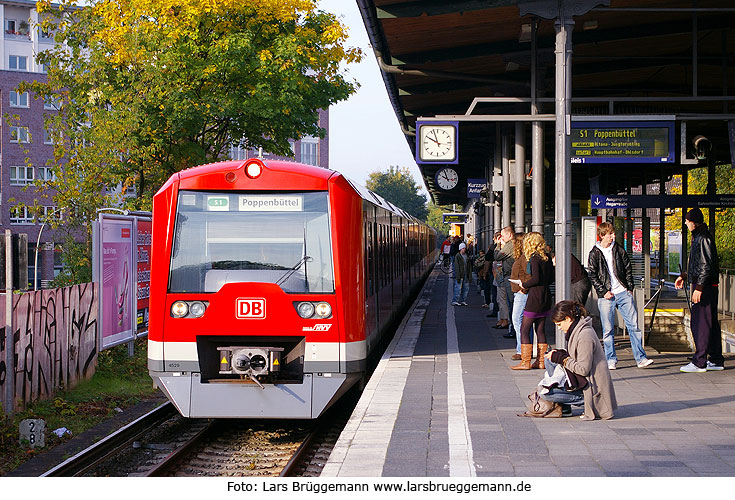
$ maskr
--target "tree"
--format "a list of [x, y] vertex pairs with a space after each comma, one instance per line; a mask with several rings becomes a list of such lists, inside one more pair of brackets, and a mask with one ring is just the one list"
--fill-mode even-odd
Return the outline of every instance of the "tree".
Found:
[[[718, 209], [715, 212], [715, 239], [721, 268], [735, 268], [735, 233], [730, 229], [735, 227], [735, 208]], [[718, 194], [728, 194], [735, 193], [735, 170], [728, 164], [716, 165], [716, 181]], [[689, 171], [687, 193], [692, 194], [706, 194], [707, 184], [707, 168], [697, 168]], [[676, 208], [673, 215], [667, 216], [665, 226], [668, 231], [680, 231], [682, 227], [682, 208]], [[672, 194], [682, 194], [682, 185], [680, 181], [672, 191]], [[709, 208], [702, 208], [705, 224], [709, 221]], [[690, 233], [687, 246], [692, 242]]]
[[[109, 206], [149, 211], [153, 195], [173, 173], [189, 167], [224, 159], [232, 143], [291, 156], [289, 139], [325, 135], [318, 122], [318, 111], [348, 97], [357, 86], [346, 78], [339, 64], [360, 61], [361, 49], [346, 47], [346, 27], [332, 14], [317, 10], [315, 0], [93, 0], [78, 8], [75, 0], [64, 0], [52, 6], [49, 0], [37, 2], [43, 31], [55, 33], [55, 47], [36, 55], [48, 72], [47, 81], [25, 84], [37, 97], [60, 104], [60, 112], [47, 114], [46, 128], [55, 139], [54, 154], [48, 165], [53, 166], [56, 180], [37, 185], [40, 195], [50, 199], [66, 213], [65, 223], [88, 229], [97, 208]], [[134, 187], [136, 196], [123, 196]]]
[[448, 212], [453, 212], [452, 208], [448, 206], [443, 206], [437, 205], [432, 202], [429, 202], [428, 207], [428, 215], [426, 221], [428, 225], [436, 230], [438, 234], [438, 240], [442, 240], [448, 236], [451, 228], [450, 224], [444, 224], [443, 219], [443, 213]]
[[369, 174], [366, 187], [418, 219], [424, 221], [428, 214], [426, 206], [426, 196], [419, 193], [419, 189], [407, 167], [397, 167], [391, 166], [387, 172], [376, 171]]

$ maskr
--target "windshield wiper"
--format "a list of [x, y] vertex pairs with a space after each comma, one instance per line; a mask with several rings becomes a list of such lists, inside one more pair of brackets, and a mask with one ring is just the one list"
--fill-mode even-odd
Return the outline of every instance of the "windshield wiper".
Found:
[[303, 265], [307, 262], [313, 261], [313, 258], [311, 256], [305, 255], [290, 269], [280, 278], [274, 283], [279, 286], [290, 278], [291, 275]]

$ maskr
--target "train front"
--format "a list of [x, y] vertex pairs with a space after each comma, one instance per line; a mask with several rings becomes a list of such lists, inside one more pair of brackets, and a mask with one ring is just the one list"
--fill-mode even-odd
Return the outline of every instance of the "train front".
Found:
[[336, 300], [328, 183], [331, 171], [280, 162], [273, 167], [255, 159], [246, 163], [232, 162], [202, 166], [176, 174], [154, 197], [151, 299], [148, 364], [151, 377], [185, 417], [316, 418], [356, 380], [340, 366], [340, 330]]

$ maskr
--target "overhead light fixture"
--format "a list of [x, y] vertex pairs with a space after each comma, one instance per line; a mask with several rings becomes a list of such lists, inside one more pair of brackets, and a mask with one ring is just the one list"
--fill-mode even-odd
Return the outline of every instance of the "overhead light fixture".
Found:
[[525, 24], [521, 24], [521, 28], [518, 39], [520, 43], [530, 42], [532, 37], [532, 24], [528, 23], [523, 23]]
[[596, 20], [591, 20], [589, 21], [585, 21], [583, 24], [583, 30], [590, 30], [597, 29], [598, 27], [598, 21]]

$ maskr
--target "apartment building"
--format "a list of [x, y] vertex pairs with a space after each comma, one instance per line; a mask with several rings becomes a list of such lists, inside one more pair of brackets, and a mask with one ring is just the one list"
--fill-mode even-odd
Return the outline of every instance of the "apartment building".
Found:
[[[46, 133], [44, 126], [44, 115], [57, 112], [57, 104], [34, 99], [30, 92], [18, 93], [17, 88], [22, 81], [44, 81], [45, 69], [36, 62], [35, 55], [52, 47], [54, 42], [52, 36], [37, 29], [38, 16], [35, 0], [0, 0], [0, 22], [3, 28], [0, 49], [0, 188], [0, 226], [3, 230], [10, 229], [13, 234], [28, 234], [28, 276], [30, 284], [34, 284], [35, 268], [35, 252], [38, 241], [40, 250], [38, 260], [39, 287], [52, 279], [61, 269], [60, 253], [54, 251], [54, 243], [60, 243], [62, 232], [52, 230], [25, 209], [18, 210], [13, 207], [20, 202], [32, 206], [37, 197], [35, 187], [29, 185], [36, 180], [50, 180], [53, 175], [46, 162], [53, 156], [53, 138]], [[56, 209], [51, 205], [43, 207], [47, 217], [52, 217]]]

